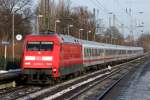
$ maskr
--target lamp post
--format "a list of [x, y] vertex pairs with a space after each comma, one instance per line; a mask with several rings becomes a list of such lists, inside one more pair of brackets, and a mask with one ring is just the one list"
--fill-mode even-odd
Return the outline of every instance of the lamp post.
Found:
[[90, 29], [87, 33], [87, 40], [90, 40], [88, 39], [89, 33], [91, 33], [91, 30]]
[[55, 21], [54, 31], [56, 34], [57, 30], [57, 23], [58, 23], [62, 22], [58, 19], [56, 20]]
[[14, 30], [14, 18], [15, 16], [14, 15], [16, 11], [14, 11], [15, 9], [19, 9], [19, 7], [15, 7], [13, 8], [14, 10], [12, 10], [12, 59], [14, 63], [15, 54], [14, 50], [15, 44], [15, 40], [14, 39], [15, 35]]
[[42, 15], [37, 15], [36, 18], [36, 29], [38, 35], [39, 33], [39, 18], [42, 18], [44, 16]]
[[99, 35], [102, 37], [102, 41], [101, 42], [107, 43], [107, 37], [103, 34]]
[[72, 26], [74, 25], [68, 25], [68, 35], [70, 35], [70, 28], [74, 27]]
[[14, 51], [14, 12], [13, 10], [12, 19], [12, 53], [13, 63], [14, 61], [14, 54], [15, 56]]
[[81, 36], [81, 31], [85, 30], [83, 29], [79, 29], [79, 39], [83, 38]]
[[4, 44], [4, 68], [6, 71], [7, 59], [7, 48], [10, 43], [7, 41], [3, 41], [1, 42], [3, 46]]
[[[111, 45], [113, 40], [112, 41], [112, 36], [111, 23], [111, 15], [114, 13], [112, 12], [107, 13], [109, 14], [109, 22], [110, 34], [111, 35], [110, 39]], [[115, 23], [114, 20], [113, 22]]]

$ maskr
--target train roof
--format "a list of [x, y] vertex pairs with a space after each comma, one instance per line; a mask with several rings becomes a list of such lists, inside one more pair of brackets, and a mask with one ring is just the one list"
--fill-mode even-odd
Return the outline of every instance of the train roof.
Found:
[[99, 48], [111, 49], [109, 48], [114, 49], [131, 50], [143, 50], [143, 48], [139, 47], [125, 46], [119, 45], [115, 45], [103, 43], [96, 42], [92, 41], [82, 40], [69, 35], [57, 34], [47, 34], [49, 35], [45, 34], [43, 35], [28, 35], [31, 36], [54, 36], [55, 38], [55, 36], [59, 38], [60, 42], [67, 43], [80, 44], [86, 47], [93, 47], [94, 49], [95, 46]]
[[119, 45], [115, 45], [103, 43], [101, 43], [90, 41], [82, 40], [82, 45], [86, 47], [93, 47], [94, 49], [94, 47], [108, 49], [112, 49], [125, 50], [143, 50], [143, 48], [139, 47], [125, 46]]
[[102, 43], [91, 41], [84, 40], [78, 39], [74, 37], [66, 35], [64, 35], [60, 34], [59, 36], [62, 40], [63, 38], [63, 42], [70, 43], [79, 43], [83, 45], [83, 46], [90, 47], [96, 47], [94, 46], [101, 48], [106, 48], [111, 49], [109, 48], [114, 49], [122, 49], [125, 50], [123, 49], [132, 50], [143, 50], [143, 48], [139, 47], [126, 46], [118, 45], [114, 45], [110, 44]]
[[61, 40], [63, 41], [61, 42], [68, 43], [76, 43], [81, 44], [81, 43], [80, 39], [78, 39], [74, 37], [69, 35], [65, 35], [59, 34], [60, 41]]

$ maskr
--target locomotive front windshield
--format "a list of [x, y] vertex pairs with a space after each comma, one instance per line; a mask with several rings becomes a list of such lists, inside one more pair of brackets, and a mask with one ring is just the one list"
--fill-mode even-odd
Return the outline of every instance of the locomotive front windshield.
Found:
[[27, 51], [52, 51], [53, 49], [53, 42], [37, 41], [39, 42], [35, 41], [37, 42], [27, 42], [27, 47], [26, 45]]

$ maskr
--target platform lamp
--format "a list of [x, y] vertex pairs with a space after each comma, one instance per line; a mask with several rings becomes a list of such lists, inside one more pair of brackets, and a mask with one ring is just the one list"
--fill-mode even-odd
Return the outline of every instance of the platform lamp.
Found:
[[87, 33], [87, 40], [89, 40], [89, 38], [88, 38], [90, 33], [93, 31], [89, 30]]
[[57, 30], [57, 23], [58, 23], [62, 22], [58, 19], [56, 20], [55, 21], [54, 31], [56, 34]]
[[38, 35], [39, 33], [39, 18], [42, 18], [44, 16], [42, 15], [37, 15], [36, 18], [36, 29]]
[[68, 35], [70, 35], [70, 28], [74, 27], [72, 26], [74, 25], [68, 25]]
[[14, 22], [15, 24], [14, 19], [15, 15], [14, 17], [16, 11], [18, 11], [16, 10], [20, 8], [18, 7], [13, 7], [12, 14], [12, 59], [14, 63], [15, 53], [14, 51], [15, 41], [14, 37], [15, 39], [14, 27]]
[[85, 30], [83, 29], [79, 29], [79, 39], [83, 38], [81, 36], [81, 31]]

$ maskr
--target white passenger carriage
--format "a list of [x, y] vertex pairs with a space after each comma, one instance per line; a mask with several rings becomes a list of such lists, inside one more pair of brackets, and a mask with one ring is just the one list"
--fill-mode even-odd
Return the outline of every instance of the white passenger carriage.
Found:
[[100, 43], [94, 42], [83, 40], [82, 43], [82, 47], [83, 59], [83, 63], [85, 67], [99, 64], [115, 61], [127, 59], [133, 58], [135, 57], [143, 54], [143, 48], [139, 47], [135, 47], [125, 46], [115, 45]]

